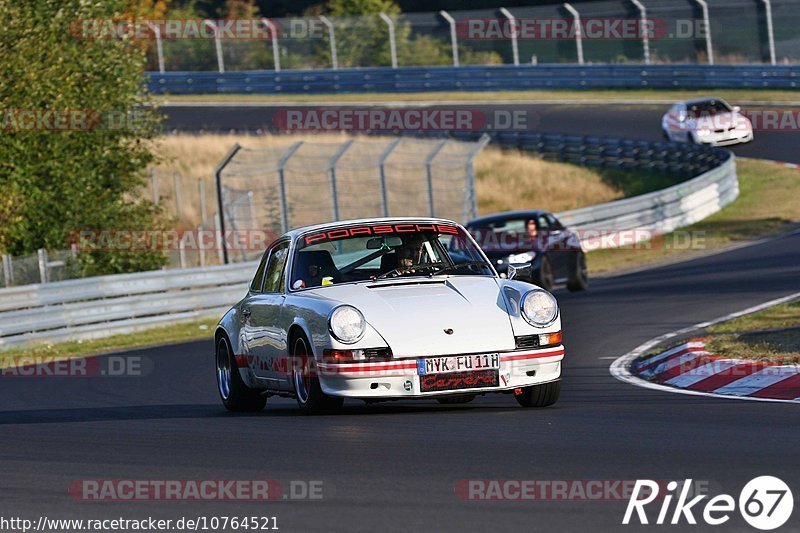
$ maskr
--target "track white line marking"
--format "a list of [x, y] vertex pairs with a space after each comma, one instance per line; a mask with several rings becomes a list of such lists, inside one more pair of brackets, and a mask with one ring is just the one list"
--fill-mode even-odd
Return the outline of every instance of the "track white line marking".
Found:
[[670, 332], [652, 339], [640, 345], [624, 355], [618, 358], [610, 365], [609, 370], [612, 376], [619, 380], [635, 386], [666, 392], [689, 395], [752, 401], [759, 401], [783, 403], [797, 403], [797, 400], [786, 400], [719, 394], [672, 387], [666, 385], [650, 382], [631, 374], [628, 368], [633, 361], [657, 345], [676, 337], [722, 322], [757, 312], [795, 299], [800, 298], [800, 292], [779, 298], [736, 312], [691, 326]]

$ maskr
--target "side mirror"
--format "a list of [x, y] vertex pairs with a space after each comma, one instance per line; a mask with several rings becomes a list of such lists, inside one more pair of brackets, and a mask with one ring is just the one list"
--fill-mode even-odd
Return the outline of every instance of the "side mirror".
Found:
[[741, 107], [739, 106], [733, 106], [732, 111], [736, 113], [741, 112]]
[[508, 279], [513, 279], [530, 282], [532, 278], [532, 269], [530, 264], [521, 264], [517, 265], [509, 264], [508, 267]]

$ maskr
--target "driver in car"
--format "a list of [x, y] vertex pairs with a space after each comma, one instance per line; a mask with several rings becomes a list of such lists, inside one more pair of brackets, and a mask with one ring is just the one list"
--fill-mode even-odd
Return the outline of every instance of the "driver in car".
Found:
[[422, 238], [415, 236], [413, 237], [409, 237], [402, 247], [401, 247], [395, 252], [398, 257], [398, 274], [402, 275], [403, 274], [415, 273], [415, 269], [413, 267], [419, 263], [422, 253]]

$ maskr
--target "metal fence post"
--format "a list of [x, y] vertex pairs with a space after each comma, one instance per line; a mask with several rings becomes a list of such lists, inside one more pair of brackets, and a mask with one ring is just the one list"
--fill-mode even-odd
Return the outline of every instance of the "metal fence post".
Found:
[[181, 187], [181, 183], [180, 174], [174, 171], [173, 176], [173, 182], [175, 201], [175, 209], [176, 217], [180, 220], [181, 212], [182, 200]]
[[694, 0], [701, 8], [703, 16], [705, 31], [705, 39], [708, 64], [714, 65], [714, 60], [712, 42], [710, 23], [708, 5], [705, 0]]
[[343, 143], [329, 161], [328, 169], [331, 197], [332, 195], [332, 202], [333, 220], [337, 222], [340, 218], [339, 212], [338, 195], [336, 177], [336, 164], [354, 142], [353, 140], [349, 140]]
[[153, 201], [154, 204], [158, 204], [160, 199], [158, 188], [158, 177], [154, 168], [151, 171], [151, 185]]
[[378, 14], [382, 20], [387, 24], [389, 34], [390, 52], [391, 56], [392, 68], [398, 68], [396, 45], [395, 30], [394, 22], [392, 20], [389, 16], [382, 12]]
[[397, 138], [389, 143], [387, 147], [380, 156], [379, 163], [379, 174], [382, 209], [382, 216], [387, 217], [389, 216], [388, 202], [388, 194], [386, 182], [385, 167], [385, 163], [390, 155], [402, 140], [402, 138]]
[[761, 0], [765, 7], [766, 13], [766, 18], [768, 42], [770, 58], [770, 63], [775, 66], [776, 63], [776, 56], [774, 36], [772, 11], [771, 6], [771, 0]]
[[221, 223], [223, 216], [221, 215], [217, 216], [216, 213], [213, 218], [215, 227], [215, 234], [216, 246], [220, 263], [221, 264], [227, 264], [227, 252], [224, 243], [224, 235], [222, 234]]
[[199, 177], [198, 182], [198, 189], [200, 212], [200, 221], [201, 225], [206, 222], [207, 216], [207, 211], [205, 189], [205, 184], [203, 179]]
[[450, 28], [451, 48], [452, 52], [453, 64], [454, 67], [458, 67], [460, 63], [459, 62], [458, 43], [457, 38], [456, 23], [455, 19], [446, 11], [442, 10], [438, 13], [448, 22]]
[[319, 16], [319, 18], [328, 29], [331, 53], [332, 67], [334, 70], [338, 69], [338, 64], [337, 51], [335, 37], [335, 31], [333, 23], [325, 16]]
[[303, 145], [303, 141], [300, 141], [290, 146], [286, 153], [281, 157], [277, 165], [279, 182], [279, 199], [281, 214], [281, 229], [282, 233], [288, 232], [289, 225], [288, 206], [287, 202], [285, 178], [285, 165], [296, 151]]
[[221, 40], [218, 29], [217, 25], [208, 20], [203, 20], [204, 24], [212, 29], [214, 33], [215, 46], [216, 50], [218, 69], [219, 73], [224, 73], [225, 71]]
[[202, 225], [198, 225], [195, 230], [196, 234], [196, 240], [199, 257], [199, 262], [201, 267], [206, 267], [206, 253], [204, 245], [204, 242], [202, 242], [201, 237], [202, 232], [204, 231]]
[[40, 277], [41, 283], [48, 283], [48, 267], [47, 263], [48, 263], [47, 253], [45, 249], [38, 249], [37, 252], [38, 266]]
[[513, 61], [514, 65], [519, 65], [519, 58], [518, 41], [516, 19], [507, 8], [501, 6], [500, 10], [501, 14], [507, 18], [509, 22], [511, 33], [511, 40]]
[[3, 254], [2, 257], [3, 270], [5, 286], [8, 287], [12, 286], [14, 283], [14, 276], [13, 269], [12, 260], [11, 256], [7, 254]]
[[267, 18], [261, 18], [262, 22], [266, 25], [270, 33], [271, 40], [273, 53], [274, 69], [277, 73], [281, 71], [279, 51], [277, 33], [277, 28], [274, 23]]
[[224, 201], [221, 180], [221, 175], [223, 170], [230, 162], [241, 148], [240, 144], [236, 143], [221, 162], [215, 167], [214, 174], [217, 193], [218, 213], [219, 231], [222, 255], [222, 263], [227, 265], [229, 261], [228, 252], [225, 239]]
[[160, 28], [155, 24], [148, 22], [148, 25], [153, 32], [155, 37], [157, 54], [159, 70], [160, 74], [165, 72], [165, 66], [162, 42]]
[[440, 141], [428, 155], [425, 161], [427, 185], [428, 199], [429, 213], [431, 217], [435, 217], [435, 207], [433, 186], [432, 165], [433, 161], [449, 141], [445, 139]]
[[564, 3], [564, 8], [574, 17], [575, 33], [575, 37], [578, 61], [579, 64], [584, 64], [584, 58], [582, 38], [582, 31], [580, 15], [578, 11], [569, 3]]
[[640, 0], [630, 0], [639, 11], [640, 15], [640, 30], [642, 33], [642, 42], [644, 63], [650, 65], [650, 59], [649, 34], [647, 16], [645, 7]]
[[182, 269], [186, 268], [186, 253], [185, 246], [186, 232], [181, 237], [179, 241], [179, 258], [180, 268]]
[[474, 169], [474, 160], [487, 144], [492, 140], [488, 134], [484, 133], [470, 152], [467, 158], [466, 177], [467, 179], [464, 205], [464, 209], [462, 214], [464, 222], [477, 217], [477, 199]]

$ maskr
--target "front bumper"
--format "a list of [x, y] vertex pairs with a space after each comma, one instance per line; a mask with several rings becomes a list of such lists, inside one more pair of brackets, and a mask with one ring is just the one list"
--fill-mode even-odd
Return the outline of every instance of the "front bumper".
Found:
[[511, 352], [500, 352], [499, 357], [499, 386], [468, 388], [428, 392], [422, 392], [420, 386], [420, 376], [417, 370], [417, 358], [400, 359], [388, 362], [345, 364], [318, 363], [320, 385], [324, 393], [333, 396], [372, 399], [387, 398], [416, 398], [442, 396], [450, 396], [455, 394], [501, 392], [558, 380], [561, 376], [561, 362], [564, 356], [564, 347], [560, 345], [554, 347]]
[[709, 146], [726, 146], [749, 142], [753, 140], [753, 130], [731, 130], [731, 131], [719, 133], [713, 133], [705, 137], [699, 137], [701, 144]]

